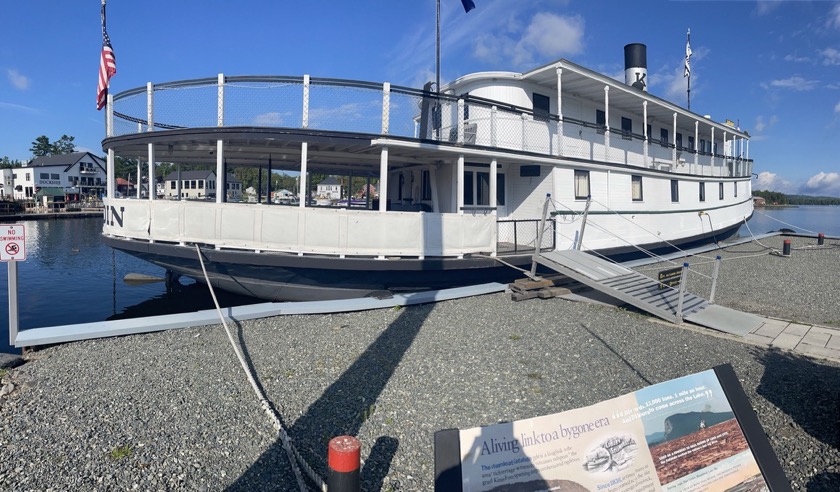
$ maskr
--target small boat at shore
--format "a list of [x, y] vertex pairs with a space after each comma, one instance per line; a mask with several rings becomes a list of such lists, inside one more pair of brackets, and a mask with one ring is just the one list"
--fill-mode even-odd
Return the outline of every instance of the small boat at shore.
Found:
[[298, 197], [314, 196], [309, 177], [316, 173], [378, 191], [364, 200], [300, 201], [293, 206], [264, 203], [234, 203], [218, 192], [214, 201], [116, 198], [110, 182], [102, 238], [108, 245], [180, 274], [204, 281], [198, 246], [210, 283], [219, 288], [268, 300], [314, 300], [378, 296], [491, 282], [508, 282], [522, 275], [512, 267], [529, 268], [535, 250], [584, 249], [618, 259], [720, 241], [732, 235], [753, 213], [748, 133], [727, 122], [721, 123], [646, 92], [646, 48], [638, 43], [625, 46], [625, 83], [563, 59], [527, 72], [483, 72], [466, 75], [434, 91], [430, 83], [421, 89], [347, 80], [281, 76], [228, 76], [148, 85], [111, 96], [107, 108], [105, 148], [110, 177], [116, 156], [147, 164], [146, 176], [154, 176], [154, 163], [162, 161], [214, 170], [213, 190], [225, 190], [230, 170], [237, 167], [300, 173]]

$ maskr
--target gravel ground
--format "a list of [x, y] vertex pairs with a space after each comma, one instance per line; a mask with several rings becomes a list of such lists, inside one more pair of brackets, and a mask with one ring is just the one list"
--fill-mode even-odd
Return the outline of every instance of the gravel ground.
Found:
[[[362, 441], [363, 490], [433, 490], [433, 432], [451, 427], [466, 428], [564, 411], [597, 403], [660, 382], [728, 363], [733, 366], [794, 490], [840, 491], [840, 363], [759, 347], [708, 330], [672, 326], [631, 310], [554, 299], [513, 302], [503, 293], [413, 307], [331, 315], [279, 317], [230, 323], [247, 359], [303, 456], [324, 477], [327, 441], [335, 435], [354, 434]], [[247, 381], [220, 325], [125, 337], [70, 343], [28, 353], [28, 363], [6, 371], [1, 380], [15, 388], [0, 400], [0, 490], [298, 490], [284, 451]], [[815, 240], [795, 239], [791, 258], [774, 257], [754, 244], [727, 249], [717, 288], [718, 303], [769, 316], [837, 326], [840, 315], [840, 292], [837, 288], [838, 244], [823, 249], [807, 248]], [[707, 278], [692, 273], [688, 284], [699, 294], [708, 295]], [[698, 271], [712, 266], [697, 258], [689, 260]], [[780, 237], [764, 243], [781, 248]]]

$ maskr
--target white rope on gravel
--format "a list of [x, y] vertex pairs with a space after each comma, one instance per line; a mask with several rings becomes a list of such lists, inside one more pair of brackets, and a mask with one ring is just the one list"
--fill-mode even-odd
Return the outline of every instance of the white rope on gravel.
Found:
[[314, 472], [312, 468], [303, 458], [294, 446], [280, 418], [272, 408], [268, 400], [259, 386], [252, 372], [246, 362], [240, 348], [235, 342], [221, 309], [207, 273], [199, 246], [195, 244], [197, 254], [205, 280], [210, 292], [218, 314], [233, 349], [247, 378], [259, 401], [261, 406], [272, 422], [273, 426], [279, 435], [297, 480], [300, 492], [304, 492], [309, 490], [302, 477], [298, 464], [305, 470], [308, 476], [318, 487], [323, 492], [327, 491], [326, 482]]

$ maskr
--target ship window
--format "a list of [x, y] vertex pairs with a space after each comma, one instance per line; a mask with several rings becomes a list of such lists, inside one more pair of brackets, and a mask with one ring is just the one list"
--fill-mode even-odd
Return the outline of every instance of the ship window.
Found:
[[574, 170], [574, 176], [575, 198], [578, 199], [586, 199], [590, 196], [590, 192], [589, 171], [584, 171]]
[[652, 137], [652, 127], [649, 123], [648, 125], [646, 125], [647, 130], [647, 134], [646, 135], [649, 142]]
[[597, 132], [602, 135], [605, 131], [606, 125], [606, 116], [605, 111], [596, 109], [596, 120]]
[[706, 151], [706, 140], [704, 139], [700, 139], [699, 152], [701, 153], [705, 153]]
[[630, 177], [631, 179], [632, 201], [642, 201], [643, 199], [642, 176], [634, 175]]
[[671, 201], [675, 203], [680, 201], [679, 200], [679, 181], [677, 180], [671, 180]]
[[405, 182], [405, 178], [404, 174], [401, 173], [399, 176], [398, 181], [397, 200], [401, 201], [403, 198], [403, 190]]
[[544, 121], [548, 121], [550, 113], [550, 97], [535, 93], [533, 95], [533, 112], [535, 120]]
[[692, 151], [696, 150], [695, 149], [695, 141], [693, 136], [689, 136], [688, 139], [688, 149]]
[[622, 138], [628, 140], [632, 139], [632, 120], [629, 118], [621, 117], [621, 122]]
[[464, 205], [474, 205], [474, 193], [473, 172], [467, 170], [464, 174]]
[[721, 181], [721, 183], [719, 183], [719, 199], [722, 200], [724, 199], [724, 185]]
[[683, 135], [680, 133], [676, 133], [676, 145], [678, 150], [681, 150], [683, 145]]
[[506, 201], [505, 194], [505, 173], [497, 173], [497, 206], [504, 206]]
[[713, 152], [716, 156], [718, 153], [718, 144], [716, 141], [713, 146]]
[[539, 177], [541, 173], [540, 172], [541, 170], [539, 165], [520, 165], [520, 177]]
[[705, 202], [706, 198], [705, 193], [705, 182], [700, 182], [699, 185], [699, 201], [701, 202]]
[[664, 147], [667, 147], [668, 143], [668, 129], [664, 128], [660, 128], [660, 145]]
[[432, 196], [431, 188], [430, 171], [425, 169], [421, 174], [422, 178], [421, 191], [421, 200], [431, 200]]
[[[490, 173], [478, 171], [465, 171], [464, 176], [464, 206], [490, 206]], [[502, 173], [497, 173], [496, 194], [496, 205], [505, 206], [505, 175]]]
[[477, 200], [476, 205], [489, 205], [489, 195], [490, 185], [489, 187], [490, 176], [488, 172], [476, 172], [477, 184], [476, 192], [477, 196]]
[[737, 182], [733, 182], [734, 193], [734, 197], [737, 197], [738, 195], [738, 184]]

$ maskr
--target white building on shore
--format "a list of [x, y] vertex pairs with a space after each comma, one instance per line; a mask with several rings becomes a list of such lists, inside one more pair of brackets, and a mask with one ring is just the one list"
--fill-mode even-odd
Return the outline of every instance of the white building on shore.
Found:
[[79, 199], [90, 198], [101, 199], [105, 192], [106, 184], [106, 164], [104, 160], [88, 152], [76, 152], [68, 154], [37, 157], [25, 166], [3, 170], [3, 186], [1, 192], [3, 197], [11, 196], [17, 200], [33, 200], [39, 189], [46, 188], [62, 188], [66, 195], [77, 195]]
[[[170, 199], [207, 199], [216, 197], [216, 175], [213, 171], [203, 170], [190, 170], [188, 171], [173, 172], [164, 178], [163, 189], [163, 197]], [[227, 199], [235, 201], [242, 198], [242, 183], [230, 173], [226, 181], [227, 187]]]

